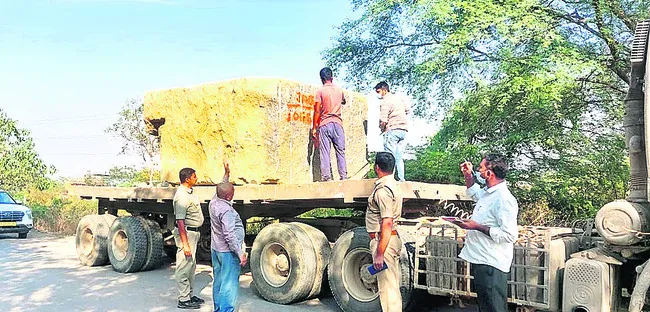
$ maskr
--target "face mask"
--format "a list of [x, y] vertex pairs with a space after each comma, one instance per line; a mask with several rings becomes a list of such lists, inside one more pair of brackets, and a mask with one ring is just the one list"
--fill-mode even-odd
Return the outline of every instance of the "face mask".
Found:
[[474, 181], [479, 184], [484, 185], [486, 185], [486, 181], [481, 175], [479, 172], [475, 171], [474, 174]]
[[376, 93], [377, 98], [381, 100], [383, 99], [383, 95], [380, 93]]

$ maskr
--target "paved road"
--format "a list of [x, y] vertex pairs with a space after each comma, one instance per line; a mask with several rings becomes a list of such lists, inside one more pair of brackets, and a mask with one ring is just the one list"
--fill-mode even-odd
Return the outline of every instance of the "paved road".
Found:
[[[110, 266], [96, 267], [81, 266], [76, 256], [74, 237], [50, 235], [32, 231], [26, 239], [18, 239], [16, 234], [0, 234], [0, 306], [0, 311], [18, 312], [37, 311], [144, 311], [154, 312], [175, 311], [212, 311], [211, 296], [211, 268], [207, 265], [199, 265], [197, 269], [196, 286], [200, 296], [208, 302], [199, 310], [176, 310], [176, 292], [173, 278], [174, 264], [167, 263], [161, 268], [153, 271], [125, 274], [114, 272]], [[251, 287], [251, 277], [249, 273], [241, 276], [240, 281], [241, 290], [239, 303], [241, 312], [263, 311], [268, 312], [314, 311], [340, 311], [333, 298], [329, 297], [311, 300], [287, 306], [270, 303], [260, 298]], [[435, 297], [430, 297], [417, 311], [455, 311], [430, 301]], [[468, 308], [461, 311], [474, 312], [475, 308]]]

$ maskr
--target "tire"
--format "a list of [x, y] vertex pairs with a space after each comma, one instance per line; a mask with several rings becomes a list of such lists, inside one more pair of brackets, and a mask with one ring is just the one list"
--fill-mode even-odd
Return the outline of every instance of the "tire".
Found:
[[[381, 306], [377, 290], [377, 281], [365, 274], [368, 266], [372, 265], [372, 255], [369, 248], [370, 238], [366, 231], [365, 227], [357, 227], [346, 232], [338, 238], [332, 250], [328, 267], [328, 276], [330, 288], [337, 303], [344, 312], [368, 312], [381, 311]], [[413, 282], [414, 266], [414, 241], [408, 234], [400, 234], [403, 244], [400, 256], [401, 280], [400, 290], [402, 299], [403, 312], [414, 308], [417, 297]]]
[[316, 268], [314, 274], [314, 280], [312, 288], [306, 299], [316, 298], [321, 292], [322, 286], [324, 281], [325, 273], [331, 252], [331, 248], [328, 240], [324, 233], [317, 229], [307, 224], [296, 222], [294, 222], [289, 224], [305, 232], [305, 234], [310, 238], [311, 244], [309, 245], [313, 246], [316, 259]]
[[77, 254], [81, 264], [88, 266], [96, 266], [108, 264], [107, 243], [107, 239], [109, 235], [111, 223], [108, 223], [108, 219], [103, 216], [105, 215], [86, 215], [79, 222], [76, 230], [75, 241]]
[[196, 256], [197, 261], [204, 263], [211, 263], [211, 224], [210, 219], [206, 219], [200, 228], [200, 237], [197, 245]]
[[29, 233], [18, 233], [18, 238], [22, 239], [26, 239], [27, 238], [27, 234]]
[[142, 266], [141, 271], [145, 271], [155, 269], [159, 267], [162, 262], [163, 252], [163, 239], [159, 224], [157, 222], [142, 217], [138, 217], [138, 218], [144, 226], [147, 234], [147, 251], [145, 261]]
[[135, 272], [141, 269], [147, 257], [147, 232], [142, 222], [136, 217], [128, 216], [130, 217], [119, 217], [112, 224], [109, 236], [108, 247], [108, 254], [110, 262], [115, 271], [123, 273]]
[[108, 223], [109, 229], [110, 232], [110, 227], [117, 217], [113, 215], [109, 214], [104, 214], [100, 215], [104, 220], [104, 221], [107, 225]]
[[372, 256], [369, 248], [370, 238], [364, 227], [358, 227], [350, 230], [341, 235], [337, 240], [331, 252], [330, 260], [328, 266], [328, 277], [330, 288], [335, 299], [342, 311], [347, 312], [370, 312], [381, 311], [381, 307], [377, 290], [376, 278], [373, 284], [367, 275], [364, 282], [362, 275], [368, 266], [372, 265]]
[[312, 243], [310, 239], [300, 228], [282, 223], [275, 223], [264, 227], [257, 236], [253, 244], [251, 252], [250, 267], [255, 284], [260, 295], [268, 301], [281, 304], [287, 304], [303, 300], [310, 294], [314, 283], [316, 268], [316, 256], [313, 248], [304, 248]]
[[174, 245], [164, 245], [164, 253], [171, 259], [172, 263], [176, 261], [176, 259], [177, 247]]

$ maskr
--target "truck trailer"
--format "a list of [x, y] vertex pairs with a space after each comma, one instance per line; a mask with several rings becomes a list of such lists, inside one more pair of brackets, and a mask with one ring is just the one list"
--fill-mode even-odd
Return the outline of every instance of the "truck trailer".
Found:
[[[508, 302], [518, 311], [558, 311], [573, 312], [622, 311], [639, 312], [648, 310], [646, 295], [650, 281], [650, 210], [648, 187], [648, 145], [646, 141], [650, 131], [650, 102], [645, 93], [647, 78], [650, 20], [637, 23], [631, 56], [631, 84], [626, 98], [624, 124], [631, 169], [630, 194], [625, 200], [618, 200], [601, 207], [594, 220], [569, 228], [522, 226], [515, 244], [515, 254], [510, 272]], [[284, 179], [296, 179], [297, 183], [286, 183], [265, 177], [263, 183], [237, 185], [233, 205], [244, 221], [254, 217], [265, 217], [275, 220], [256, 233], [246, 233], [253, 283], [263, 298], [274, 303], [288, 304], [317, 296], [326, 282], [342, 311], [380, 311], [376, 279], [366, 270], [373, 263], [362, 217], [300, 218], [302, 214], [316, 208], [348, 208], [364, 211], [374, 182], [368, 179], [322, 182], [311, 182], [295, 174], [313, 174], [306, 179], [317, 180], [317, 174], [308, 171], [315, 164], [309, 162], [282, 172]], [[404, 244], [400, 258], [402, 277], [400, 288], [405, 312], [413, 307], [413, 301], [423, 293], [449, 297], [452, 303], [476, 296], [469, 264], [457, 256], [464, 243], [464, 230], [436, 216], [442, 214], [466, 217], [473, 209], [464, 186], [410, 182], [399, 183], [405, 198], [399, 234]], [[168, 239], [174, 226], [172, 200], [175, 187], [126, 188], [78, 187], [68, 189], [71, 195], [98, 200], [98, 214], [84, 217], [79, 224], [76, 236], [77, 251], [81, 262], [90, 266], [110, 263], [116, 271], [131, 272], [156, 268], [164, 250], [174, 253], [173, 240]], [[308, 126], [302, 115], [291, 110], [310, 110], [304, 97], [296, 98], [300, 105], [271, 105], [264, 104], [268, 100], [280, 102], [291, 92], [278, 86], [271, 97], [255, 97], [262, 102], [259, 107], [270, 108], [288, 122], [302, 123], [301, 134], [286, 142], [272, 136], [269, 147], [279, 143], [292, 153], [296, 147], [306, 149], [299, 155], [310, 157]], [[194, 189], [199, 195], [206, 220], [201, 229], [199, 252], [209, 253], [209, 217], [206, 206], [216, 191], [213, 186], [198, 186]], [[173, 95], [176, 102], [194, 101], [202, 96], [186, 90]], [[165, 119], [157, 110], [151, 121], [155, 133], [164, 135], [169, 129], [158, 132]], [[129, 212], [130, 216], [116, 217], [120, 209]], [[179, 166], [172, 155], [167, 161], [174, 166]], [[202, 166], [216, 161], [203, 159]], [[232, 95], [242, 91], [232, 87]], [[264, 164], [272, 172], [275, 165]], [[166, 98], [159, 93], [151, 98]], [[170, 145], [180, 141], [168, 139]], [[301, 87], [300, 94], [308, 93]]]

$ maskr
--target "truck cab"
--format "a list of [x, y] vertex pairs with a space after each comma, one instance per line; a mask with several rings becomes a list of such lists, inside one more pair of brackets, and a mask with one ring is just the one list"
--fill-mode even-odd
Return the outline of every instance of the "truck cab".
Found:
[[[631, 64], [630, 85], [625, 102], [625, 113], [624, 122], [626, 146], [629, 152], [631, 173], [630, 178], [630, 192], [626, 200], [618, 200], [607, 204], [598, 211], [594, 223], [597, 234], [591, 248], [572, 254], [566, 265], [563, 288], [563, 311], [574, 312], [616, 311], [620, 309], [632, 312], [642, 311], [646, 301], [646, 294], [650, 280], [650, 266], [647, 265], [650, 260], [650, 232], [650, 209], [648, 187], [648, 173], [650, 166], [648, 156], [650, 145], [646, 143], [650, 132], [650, 100], [646, 94], [649, 69], [648, 55], [650, 26], [650, 21], [642, 21], [637, 24], [630, 57]], [[591, 241], [592, 232], [589, 228], [583, 237]]]

